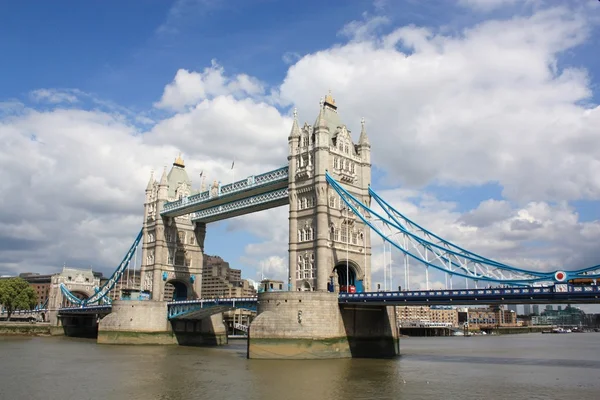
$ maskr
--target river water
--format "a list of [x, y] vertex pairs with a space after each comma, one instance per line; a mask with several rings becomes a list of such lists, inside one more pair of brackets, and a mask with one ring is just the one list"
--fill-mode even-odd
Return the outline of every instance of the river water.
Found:
[[0, 337], [0, 399], [62, 399], [169, 399], [328, 400], [395, 399], [562, 399], [600, 399], [600, 333], [583, 334], [549, 335], [536, 334], [477, 337], [406, 338], [401, 339], [402, 356], [392, 360], [370, 360], [366, 359], [287, 361], [246, 360], [246, 342], [235, 342], [222, 348], [202, 348], [171, 346], [115, 346], [97, 345], [93, 339]]

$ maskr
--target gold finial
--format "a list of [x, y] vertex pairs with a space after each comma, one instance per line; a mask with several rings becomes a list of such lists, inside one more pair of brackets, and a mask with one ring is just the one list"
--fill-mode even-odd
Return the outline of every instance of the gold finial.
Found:
[[174, 163], [173, 165], [181, 167], [185, 167], [184, 161], [181, 156], [181, 154], [180, 152], [177, 158], [176, 158]]
[[332, 105], [335, 105], [335, 101], [332, 96], [331, 91], [330, 89], [329, 92], [325, 98], [325, 103]]

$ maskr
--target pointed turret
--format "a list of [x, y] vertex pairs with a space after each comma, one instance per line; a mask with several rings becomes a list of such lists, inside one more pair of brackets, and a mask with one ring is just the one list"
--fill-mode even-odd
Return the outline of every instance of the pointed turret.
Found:
[[293, 112], [294, 118], [293, 123], [290, 134], [290, 138], [293, 137], [299, 137], [301, 132], [298, 124], [297, 114], [297, 110], [295, 107]]
[[151, 174], [146, 190], [148, 192], [150, 192], [152, 190], [154, 183], [154, 172], [152, 169]]
[[167, 201], [168, 199], [168, 184], [167, 171], [167, 167], [165, 166], [159, 183], [158, 190], [157, 199], [160, 201]]
[[328, 126], [327, 121], [325, 118], [325, 111], [324, 107], [321, 107], [320, 110], [315, 126], [315, 128], [323, 128], [328, 129]]
[[[358, 143], [355, 147], [357, 152], [365, 163], [369, 164], [368, 175], [369, 173], [368, 179], [369, 180], [365, 181], [370, 183], [370, 169], [371, 157], [370, 159], [371, 146], [367, 134], [365, 126], [365, 120], [363, 117], [361, 120], [361, 131]], [[365, 170], [365, 174], [367, 173]]]
[[365, 126], [365, 121], [364, 116], [361, 120], [361, 131], [358, 144], [361, 146], [369, 146], [370, 148], [370, 143], [367, 134]]
[[168, 186], [167, 169], [166, 165], [165, 167], [164, 165], [163, 175], [162, 173], [161, 179], [159, 185], [160, 186]]

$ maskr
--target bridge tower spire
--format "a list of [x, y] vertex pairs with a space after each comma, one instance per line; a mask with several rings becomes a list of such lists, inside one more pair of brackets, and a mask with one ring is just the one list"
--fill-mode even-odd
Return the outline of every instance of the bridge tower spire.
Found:
[[369, 202], [368, 189], [371, 177], [370, 148], [363, 123], [359, 144], [354, 145], [350, 131], [341, 121], [335, 100], [330, 91], [319, 104], [319, 113], [313, 126], [306, 124], [300, 130], [295, 113], [291, 132], [289, 138], [289, 188], [290, 203], [289, 214], [289, 280], [291, 290], [310, 291], [331, 291], [347, 284], [356, 287], [358, 291], [369, 290], [371, 270], [371, 247], [369, 230], [362, 222], [343, 207], [343, 203], [334, 190], [328, 187], [325, 174], [330, 174], [363, 202]]

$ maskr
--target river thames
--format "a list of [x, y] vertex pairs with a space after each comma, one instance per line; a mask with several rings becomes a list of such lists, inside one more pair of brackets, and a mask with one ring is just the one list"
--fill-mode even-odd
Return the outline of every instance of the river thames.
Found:
[[402, 356], [389, 360], [349, 359], [345, 360], [289, 361], [246, 360], [246, 342], [236, 341], [222, 348], [206, 348], [167, 346], [115, 346], [97, 345], [94, 340], [48, 337], [0, 337], [0, 399], [208, 399], [314, 400], [409, 399], [592, 399], [600, 397], [600, 333], [549, 335], [536, 334], [476, 337], [402, 338], [401, 343]]

